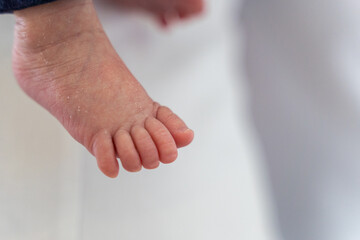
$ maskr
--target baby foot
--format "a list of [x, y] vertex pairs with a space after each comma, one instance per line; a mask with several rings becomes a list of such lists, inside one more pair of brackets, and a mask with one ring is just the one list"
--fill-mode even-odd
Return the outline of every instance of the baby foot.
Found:
[[187, 146], [193, 140], [193, 132], [187, 128], [183, 121], [168, 108], [154, 102], [126, 67], [111, 45], [98, 20], [92, 2], [88, 0], [59, 0], [55, 2], [15, 12], [16, 17], [15, 40], [13, 51], [13, 67], [15, 75], [21, 87], [28, 95], [45, 108], [58, 119], [72, 136], [83, 145], [96, 157], [99, 168], [106, 175], [110, 177], [116, 177], [119, 170], [117, 156], [126, 170], [132, 172], [138, 171], [143, 167], [150, 170], [158, 167], [160, 162], [165, 163], [172, 163], [177, 158], [177, 147]]
[[126, 7], [140, 10], [144, 10], [147, 12], [152, 14], [158, 18], [162, 24], [166, 25], [178, 18], [184, 19], [198, 14], [202, 12], [204, 7], [204, 3], [203, 0], [103, 0], [111, 3], [116, 4], [122, 7]]

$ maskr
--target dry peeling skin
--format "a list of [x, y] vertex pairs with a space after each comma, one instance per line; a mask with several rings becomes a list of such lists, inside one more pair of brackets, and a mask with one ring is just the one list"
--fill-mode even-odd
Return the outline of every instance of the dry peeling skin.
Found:
[[177, 147], [187, 146], [193, 140], [193, 132], [189, 130], [185, 123], [168, 108], [155, 103], [147, 94], [140, 84], [129, 71], [111, 45], [100, 24], [91, 1], [85, 0], [72, 1], [68, 0], [61, 0], [51, 3], [15, 12], [17, 23], [15, 33], [15, 42], [13, 54], [13, 63], [15, 75], [22, 89], [57, 118], [74, 138], [83, 145], [96, 157], [99, 168], [104, 174], [110, 177], [116, 177], [119, 171], [118, 156], [124, 168], [129, 171], [134, 172], [138, 171], [143, 167], [149, 169], [156, 168], [161, 163], [171, 163], [177, 158]]

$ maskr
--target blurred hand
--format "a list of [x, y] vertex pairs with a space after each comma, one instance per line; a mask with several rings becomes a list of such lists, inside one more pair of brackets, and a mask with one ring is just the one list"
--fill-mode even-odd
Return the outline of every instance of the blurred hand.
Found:
[[175, 21], [185, 19], [199, 14], [203, 11], [204, 7], [204, 0], [103, 0], [110, 3], [115, 4], [119, 6], [139, 10], [145, 11], [155, 16], [162, 25], [166, 26]]

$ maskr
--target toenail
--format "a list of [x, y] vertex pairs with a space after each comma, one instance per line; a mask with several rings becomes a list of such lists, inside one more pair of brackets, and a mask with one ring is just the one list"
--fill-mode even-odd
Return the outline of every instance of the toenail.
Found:
[[149, 163], [148, 168], [153, 169], [157, 168], [158, 166], [159, 168], [160, 163], [159, 162], [155, 162], [150, 164]]
[[194, 131], [188, 128], [188, 129], [185, 130], [184, 133], [194, 133]]
[[137, 167], [132, 169], [127, 170], [130, 172], [137, 173], [135, 172], [140, 172], [142, 170], [142, 166]]
[[169, 164], [173, 162], [177, 159], [178, 155], [178, 154], [177, 150], [176, 152], [173, 152], [166, 155], [166, 159], [163, 160], [164, 165], [165, 164]]
[[142, 165], [137, 166], [134, 170], [136, 172], [138, 172], [142, 170]]

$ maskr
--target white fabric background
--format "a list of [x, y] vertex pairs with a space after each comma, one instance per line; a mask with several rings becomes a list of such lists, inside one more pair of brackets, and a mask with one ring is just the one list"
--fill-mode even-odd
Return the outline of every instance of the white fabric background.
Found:
[[195, 22], [177, 26], [166, 32], [154, 26], [148, 19], [99, 8], [101, 19], [116, 49], [154, 99], [173, 108], [196, 132], [195, 142], [188, 148], [182, 149], [178, 160], [174, 165], [160, 167], [157, 171], [144, 171], [138, 174], [121, 173], [117, 180], [109, 180], [100, 174], [93, 159], [78, 145], [67, 134], [51, 116], [25, 96], [16, 85], [11, 73], [10, 65], [13, 16], [1, 16], [1, 30], [0, 101], [1, 113], [0, 132], [0, 239], [7, 239], [153, 239], [248, 239], [261, 240], [274, 238], [269, 218], [268, 199], [254, 145], [254, 139], [248, 123], [245, 104], [246, 93], [240, 83], [236, 62], [239, 49], [233, 45], [231, 23], [234, 19], [231, 15], [230, 1], [215, 1], [209, 1], [208, 14]]
[[287, 240], [354, 240], [360, 237], [360, 191], [360, 165], [359, 161], [360, 153], [360, 87], [359, 83], [360, 71], [360, 1], [348, 0], [341, 1], [333, 0], [265, 0], [253, 1], [249, 0], [243, 7], [243, 15], [241, 19], [245, 27], [246, 45], [246, 67], [249, 78], [248, 84], [250, 92], [253, 115], [266, 158], [265, 162], [270, 178], [270, 183], [276, 205], [283, 238]]
[[[97, 169], [94, 159], [72, 140], [55, 119], [25, 96], [18, 88], [11, 72], [12, 16], [1, 16], [0, 63], [0, 239], [127, 239], [211, 239], [277, 239], [275, 227], [279, 226], [284, 240], [348, 240], [359, 239], [359, 150], [360, 131], [358, 126], [359, 118], [360, 4], [353, 0], [319, 0], [315, 1], [275, 0], [247, 1], [242, 10], [242, 18], [232, 1], [209, 0], [207, 15], [195, 22], [182, 24], [165, 32], [156, 27], [147, 18], [105, 9], [99, 6], [100, 17], [116, 49], [154, 99], [173, 108], [196, 132], [195, 143], [181, 151], [177, 163], [152, 171], [144, 171], [138, 174], [121, 173], [117, 180], [106, 179]], [[257, 145], [248, 116], [248, 105], [252, 110], [252, 115], [261, 146]], [[271, 199], [269, 192], [273, 195], [278, 221], [271, 218]], [[241, 30], [240, 23], [244, 26], [245, 37], [235, 38], [234, 34]], [[244, 61], [240, 61], [244, 39], [246, 44]], [[259, 165], [262, 154], [265, 165]]]

